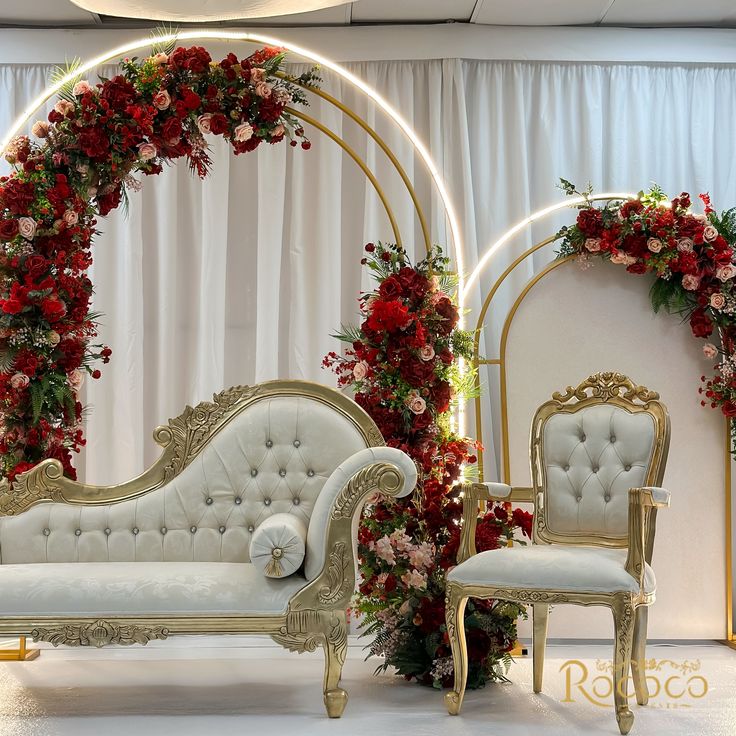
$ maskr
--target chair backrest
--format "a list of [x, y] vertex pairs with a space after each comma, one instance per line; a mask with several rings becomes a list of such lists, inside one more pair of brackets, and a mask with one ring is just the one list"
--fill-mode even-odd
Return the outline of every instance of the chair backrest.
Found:
[[0, 510], [13, 515], [0, 516], [0, 563], [68, 562], [197, 561], [248, 562], [252, 533], [266, 518], [277, 513], [292, 513], [308, 524], [319, 492], [337, 466], [359, 450], [384, 443], [372, 419], [353, 401], [333, 389], [304, 381], [272, 381], [258, 386], [233, 388], [185, 412], [154, 432], [155, 439], [166, 448], [161, 457], [143, 476], [118, 486], [96, 488], [62, 478], [55, 460], [26, 474], [4, 498], [0, 492]]
[[535, 498], [534, 541], [538, 543], [558, 543], [621, 547], [627, 544], [628, 514], [628, 492], [630, 488], [661, 485], [669, 444], [670, 431], [668, 414], [657, 393], [636, 385], [621, 373], [603, 372], [591, 376], [576, 388], [568, 387], [564, 393], [557, 393], [537, 410], [532, 424], [530, 456]]

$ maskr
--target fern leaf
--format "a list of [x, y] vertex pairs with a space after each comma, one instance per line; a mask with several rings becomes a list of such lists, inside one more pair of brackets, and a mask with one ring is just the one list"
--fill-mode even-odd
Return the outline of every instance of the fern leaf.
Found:
[[339, 340], [342, 342], [351, 343], [362, 341], [363, 337], [361, 329], [354, 326], [349, 326], [341, 325], [340, 331], [330, 336]]
[[41, 384], [35, 382], [30, 385], [30, 392], [31, 404], [33, 415], [33, 424], [35, 424], [39, 421], [44, 401], [44, 390]]
[[81, 59], [77, 57], [69, 61], [67, 60], [64, 65], [59, 65], [53, 68], [49, 75], [49, 84], [53, 86], [60, 84], [62, 80], [66, 80], [61, 86], [58, 93], [60, 97], [74, 103], [76, 99], [73, 93], [74, 86], [83, 78], [81, 73], [75, 74], [75, 71], [81, 67], [82, 63]]
[[161, 53], [169, 55], [176, 49], [178, 42], [178, 37], [180, 29], [169, 24], [164, 24], [153, 29], [150, 35], [152, 40], [151, 45], [151, 55], [155, 55]]

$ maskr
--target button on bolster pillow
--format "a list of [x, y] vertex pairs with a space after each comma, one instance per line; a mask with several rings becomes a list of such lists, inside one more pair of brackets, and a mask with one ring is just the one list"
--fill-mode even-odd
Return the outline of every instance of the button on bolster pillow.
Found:
[[306, 524], [298, 517], [289, 513], [278, 513], [267, 518], [255, 529], [250, 545], [250, 560], [266, 577], [279, 578], [289, 576], [300, 568], [305, 556], [307, 532]]

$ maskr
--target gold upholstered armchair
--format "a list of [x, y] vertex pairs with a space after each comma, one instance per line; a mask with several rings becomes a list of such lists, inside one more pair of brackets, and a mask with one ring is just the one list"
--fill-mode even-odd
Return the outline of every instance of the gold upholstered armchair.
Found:
[[[539, 407], [533, 419], [530, 442], [532, 489], [516, 488], [500, 483], [469, 483], [464, 485], [464, 525], [457, 566], [447, 574], [446, 622], [455, 665], [455, 687], [445, 698], [449, 713], [459, 714], [467, 682], [467, 653], [463, 620], [467, 598], [498, 599], [531, 605], [533, 614], [533, 685], [535, 693], [541, 692], [549, 604], [603, 605], [612, 609], [614, 624], [614, 694], [617, 723], [622, 734], [628, 734], [635, 718], [628, 706], [627, 683], [630, 668], [639, 705], [646, 705], [648, 696], [644, 667], [648, 608], [655, 600], [655, 577], [651, 565], [657, 509], [669, 506], [670, 493], [659, 487], [663, 477], [670, 435], [668, 414], [657, 393], [637, 385], [620, 373], [605, 372], [592, 375], [576, 388], [568, 388]], [[474, 536], [479, 502], [526, 499], [535, 503], [532, 545], [518, 545], [476, 554]]]

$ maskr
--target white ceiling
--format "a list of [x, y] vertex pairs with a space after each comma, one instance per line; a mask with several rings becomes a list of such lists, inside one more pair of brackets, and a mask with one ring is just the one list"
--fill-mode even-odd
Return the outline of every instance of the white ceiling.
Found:
[[[736, 2], [732, 0], [358, 0], [345, 6], [260, 21], [267, 25], [307, 26], [460, 22], [491, 25], [542, 26], [582, 25], [736, 27]], [[69, 0], [0, 0], [0, 26], [35, 27], [120, 27], [140, 23], [119, 18], [103, 17], [81, 10]]]

